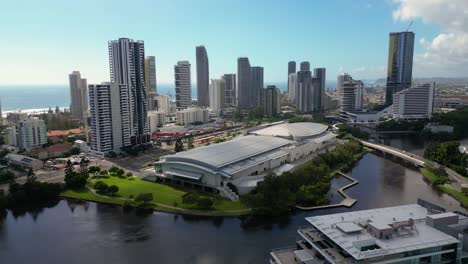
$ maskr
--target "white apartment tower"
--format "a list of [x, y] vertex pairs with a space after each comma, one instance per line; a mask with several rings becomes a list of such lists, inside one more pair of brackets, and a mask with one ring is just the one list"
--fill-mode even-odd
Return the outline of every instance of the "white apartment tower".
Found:
[[83, 122], [86, 118], [88, 109], [87, 81], [87, 80], [82, 78], [79, 71], [74, 71], [69, 75], [70, 93], [70, 112], [72, 116], [79, 119]]
[[97, 153], [104, 154], [113, 151], [119, 153], [122, 147], [131, 146], [131, 125], [128, 90], [128, 85], [108, 82], [103, 84], [89, 85], [90, 124], [91, 134], [91, 149]]
[[342, 83], [341, 90], [341, 112], [354, 112], [358, 110], [362, 109], [363, 97], [363, 90], [364, 86], [362, 81], [358, 80], [354, 80], [353, 81], [351, 77], [351, 81], [346, 81]]
[[19, 120], [15, 127], [10, 127], [8, 136], [9, 140], [9, 144], [28, 151], [33, 148], [40, 147], [47, 143], [47, 131], [44, 120], [36, 118], [28, 118]]
[[176, 101], [176, 105], [177, 109], [183, 109], [187, 108], [191, 106], [191, 64], [187, 61], [178, 61], [174, 67], [175, 87]]
[[128, 88], [128, 107], [130, 115], [130, 136], [131, 144], [135, 145], [149, 142], [150, 138], [147, 116], [147, 101], [145, 69], [145, 62], [144, 41], [136, 41], [126, 38], [119, 38], [121, 39], [109, 41], [108, 45], [109, 49], [110, 79], [117, 84], [125, 84]]
[[216, 112], [219, 112], [223, 110], [225, 106], [225, 90], [226, 82], [222, 79], [212, 79], [209, 88], [209, 104], [211, 109]]
[[150, 132], [153, 133], [157, 132], [159, 128], [163, 126], [165, 123], [165, 113], [160, 111], [149, 111], [148, 113], [148, 117], [150, 129]]

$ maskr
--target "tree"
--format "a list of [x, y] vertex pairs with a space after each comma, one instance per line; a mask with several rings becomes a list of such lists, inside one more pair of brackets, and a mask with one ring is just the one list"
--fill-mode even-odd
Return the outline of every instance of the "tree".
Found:
[[212, 199], [205, 197], [198, 199], [197, 204], [197, 206], [201, 209], [205, 209], [205, 210], [210, 208], [213, 206], [213, 202]]
[[9, 171], [5, 171], [0, 173], [0, 183], [4, 183], [13, 181], [15, 177], [15, 174], [13, 172]]
[[103, 194], [107, 192], [109, 188], [109, 186], [105, 183], [102, 181], [97, 181], [94, 186], [94, 187], [98, 193]]
[[130, 172], [129, 172], [127, 173], [126, 174], [127, 177], [131, 177], [134, 175]]
[[112, 185], [107, 188], [107, 192], [108, 192], [110, 196], [114, 196], [119, 190], [119, 187], [115, 185]]
[[102, 169], [98, 166], [90, 166], [88, 170], [88, 172], [93, 174], [95, 178], [96, 177], [99, 175], [99, 174], [101, 170]]
[[76, 147], [73, 147], [69, 152], [70, 155], [76, 155], [80, 154], [80, 149]]
[[72, 162], [69, 160], [68, 159], [65, 169], [65, 175], [69, 175], [70, 174], [74, 171]]
[[153, 200], [153, 194], [151, 193], [140, 193], [140, 195], [139, 193], [135, 199], [136, 202], [141, 202], [142, 205], [146, 204]]
[[178, 152], [184, 151], [184, 148], [183, 143], [181, 138], [178, 138], [176, 141], [175, 145], [175, 149], [173, 149], [177, 152]]
[[79, 171], [80, 175], [84, 176], [82, 177], [88, 178], [89, 174], [88, 167], [89, 161], [84, 158], [82, 159], [81, 159], [80, 163], [80, 167]]
[[117, 176], [122, 177], [125, 173], [125, 171], [124, 170], [120, 168], [120, 170], [119, 168], [116, 172]]

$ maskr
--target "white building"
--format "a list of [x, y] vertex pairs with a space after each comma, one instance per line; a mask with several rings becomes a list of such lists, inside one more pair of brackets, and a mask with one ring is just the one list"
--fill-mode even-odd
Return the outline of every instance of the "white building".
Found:
[[464, 215], [452, 212], [443, 212], [423, 207], [417, 204], [397, 206], [349, 212], [307, 217], [308, 226], [300, 228], [297, 232], [300, 238], [296, 242], [295, 246], [271, 251], [270, 264], [298, 264], [321, 263], [339, 264], [366, 263], [466, 263], [467, 246], [465, 242], [468, 236], [464, 231], [468, 226], [468, 218]]
[[74, 71], [69, 75], [70, 93], [70, 112], [72, 116], [78, 118], [83, 121], [86, 119], [88, 110], [88, 103], [87, 84], [87, 80], [82, 78], [79, 71]]
[[176, 122], [179, 126], [180, 125], [188, 126], [194, 123], [207, 123], [209, 120], [209, 116], [208, 109], [195, 107], [191, 107], [186, 109], [180, 110], [176, 112]]
[[393, 114], [396, 119], [411, 119], [430, 118], [432, 114], [433, 109], [434, 93], [434, 83], [428, 83], [426, 84], [420, 84], [404, 90], [394, 94], [393, 101]]
[[36, 147], [40, 147], [47, 143], [47, 131], [44, 120], [36, 118], [29, 118], [18, 121], [15, 127], [10, 127], [8, 130], [8, 135], [9, 145], [28, 150], [28, 151]]
[[154, 133], [157, 132], [160, 127], [162, 127], [165, 123], [165, 113], [161, 111], [149, 111], [148, 113], [148, 117], [150, 129], [150, 133]]
[[363, 97], [363, 92], [364, 84], [359, 80], [353, 80], [349, 81], [345, 81], [341, 86], [341, 112], [353, 112], [362, 109]]
[[191, 64], [187, 61], [179, 61], [174, 67], [175, 84], [176, 100], [176, 105], [177, 109], [183, 109], [187, 108], [191, 106]]
[[91, 134], [91, 150], [100, 154], [105, 154], [111, 151], [120, 152], [122, 147], [131, 145], [130, 114], [128, 92], [128, 86], [124, 84], [119, 84], [109, 82], [95, 85], [89, 85], [90, 124]]
[[338, 97], [340, 97], [342, 94], [343, 84], [346, 82], [352, 81], [352, 77], [347, 73], [345, 73], [337, 76], [336, 92]]
[[225, 142], [197, 148], [175, 154], [162, 157], [159, 162], [155, 163], [156, 170], [162, 178], [180, 184], [201, 186], [207, 190], [218, 191], [224, 196], [236, 200], [237, 196], [229, 186], [234, 185], [240, 195], [249, 192], [268, 174], [288, 163], [292, 163], [314, 153], [333, 147], [336, 143], [335, 134], [327, 131], [327, 126], [314, 123], [283, 123], [254, 131], [249, 135], [236, 138]]
[[221, 79], [211, 79], [211, 83], [209, 87], [209, 103], [210, 107], [213, 111], [218, 113], [224, 109], [225, 105], [225, 88], [226, 84], [225, 80]]
[[291, 73], [288, 77], [288, 89], [289, 87], [288, 93], [289, 99], [291, 104], [295, 105], [296, 104], [296, 100], [297, 82], [297, 74], [295, 73]]

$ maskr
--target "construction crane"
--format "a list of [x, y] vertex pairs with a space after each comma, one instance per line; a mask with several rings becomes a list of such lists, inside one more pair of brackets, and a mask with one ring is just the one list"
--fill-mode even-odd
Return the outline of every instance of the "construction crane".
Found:
[[414, 20], [411, 20], [406, 30], [406, 32], [408, 32], [413, 23]]

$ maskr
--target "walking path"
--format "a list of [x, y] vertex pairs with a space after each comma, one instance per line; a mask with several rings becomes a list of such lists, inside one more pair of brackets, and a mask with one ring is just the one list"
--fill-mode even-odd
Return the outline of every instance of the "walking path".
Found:
[[357, 200], [352, 198], [343, 191], [359, 183], [359, 181], [340, 171], [337, 171], [336, 174], [346, 178], [352, 182], [348, 184], [340, 188], [339, 188], [337, 192], [342, 196], [345, 198], [339, 203], [319, 206], [307, 207], [300, 206], [296, 206], [296, 208], [303, 210], [312, 210], [325, 209], [339, 207], [345, 207], [349, 208], [353, 206], [357, 201]]

